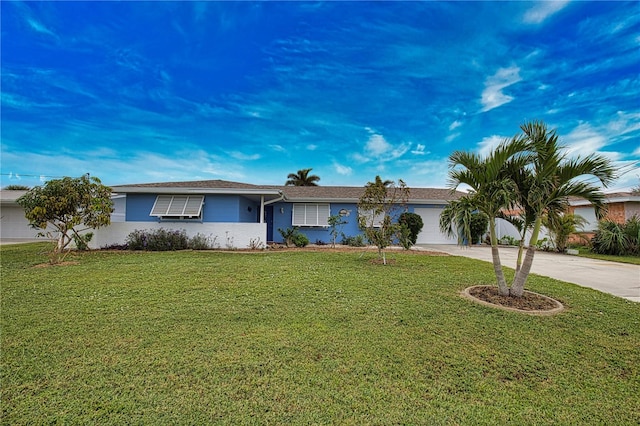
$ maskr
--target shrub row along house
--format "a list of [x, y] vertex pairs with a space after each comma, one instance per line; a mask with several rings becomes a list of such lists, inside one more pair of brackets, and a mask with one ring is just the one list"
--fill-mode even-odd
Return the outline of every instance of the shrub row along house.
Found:
[[[338, 215], [342, 218], [341, 233], [348, 237], [360, 234], [358, 226], [358, 201], [364, 191], [364, 187], [326, 186], [280, 186], [258, 185], [218, 180], [157, 183], [117, 186], [113, 186], [115, 207], [111, 226], [96, 231], [92, 246], [101, 247], [124, 242], [128, 234], [135, 230], [156, 229], [185, 230], [190, 237], [199, 234], [210, 238], [213, 245], [223, 248], [245, 248], [272, 242], [283, 242], [283, 238], [277, 230], [295, 227], [312, 242], [330, 243], [329, 217]], [[406, 210], [418, 214], [423, 218], [424, 226], [417, 240], [418, 244], [455, 244], [456, 240], [446, 236], [439, 231], [438, 216], [448, 201], [456, 198], [461, 194], [447, 189], [421, 188], [411, 188], [410, 198]]]

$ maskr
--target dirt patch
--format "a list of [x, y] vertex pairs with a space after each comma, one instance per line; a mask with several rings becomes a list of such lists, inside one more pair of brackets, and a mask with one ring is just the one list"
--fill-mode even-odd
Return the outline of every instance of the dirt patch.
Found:
[[516, 311], [538, 315], [551, 315], [559, 312], [563, 310], [563, 305], [555, 299], [536, 293], [525, 290], [522, 297], [503, 296], [499, 294], [497, 286], [474, 286], [466, 289], [463, 293], [464, 296], [482, 304], [512, 311]]

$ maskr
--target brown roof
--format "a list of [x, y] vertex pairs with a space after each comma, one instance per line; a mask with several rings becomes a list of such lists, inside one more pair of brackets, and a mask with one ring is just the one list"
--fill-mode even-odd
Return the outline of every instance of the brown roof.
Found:
[[243, 189], [259, 189], [259, 186], [244, 183], [221, 180], [203, 180], [199, 181], [190, 181], [170, 182], [150, 183], [112, 186], [114, 190], [122, 187], [149, 188], [195, 188], [218, 189], [226, 188]]
[[[365, 187], [320, 186], [315, 187], [293, 186], [277, 187], [282, 190], [288, 200], [305, 199], [316, 199], [357, 201], [362, 195]], [[427, 188], [410, 188], [410, 193], [409, 198], [412, 200], [434, 200], [445, 201], [459, 198], [463, 193], [458, 192], [453, 192], [449, 189]]]
[[[112, 189], [117, 193], [119, 189], [130, 188], [144, 188], [217, 189], [230, 189], [277, 190], [282, 191], [288, 201], [305, 200], [331, 200], [358, 201], [364, 191], [364, 187], [338, 186], [290, 186], [268, 185], [257, 185], [221, 180], [205, 180], [203, 181], [168, 182], [112, 186]], [[459, 198], [463, 193], [458, 191], [453, 192], [449, 189], [433, 188], [410, 188], [410, 200], [446, 201]]]

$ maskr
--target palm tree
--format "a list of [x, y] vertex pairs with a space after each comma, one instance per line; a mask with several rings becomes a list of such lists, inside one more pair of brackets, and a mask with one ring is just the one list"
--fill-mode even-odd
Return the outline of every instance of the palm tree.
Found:
[[533, 220], [532, 233], [522, 266], [516, 275], [512, 284], [510, 294], [517, 297], [522, 296], [525, 283], [531, 268], [541, 225], [545, 214], [555, 214], [568, 208], [568, 197], [579, 197], [588, 200], [595, 208], [596, 215], [599, 219], [604, 213], [604, 196], [599, 186], [580, 178], [588, 176], [595, 177], [604, 188], [616, 180], [617, 174], [616, 169], [606, 157], [599, 155], [591, 155], [584, 158], [567, 159], [555, 130], [548, 131], [546, 125], [541, 122], [530, 122], [520, 126], [523, 133], [521, 139], [527, 143], [527, 151], [531, 153], [531, 161], [527, 168], [529, 172], [523, 178], [518, 187], [518, 202], [529, 211]]
[[522, 169], [529, 160], [525, 150], [527, 145], [525, 140], [519, 137], [515, 137], [502, 143], [485, 158], [473, 153], [461, 151], [454, 151], [449, 158], [449, 185], [454, 191], [460, 184], [465, 184], [471, 187], [471, 192], [463, 197], [468, 198], [459, 206], [472, 205], [488, 217], [493, 265], [496, 277], [500, 295], [509, 295], [509, 290], [502, 269], [497, 242], [495, 222], [501, 211], [513, 203], [517, 188], [514, 180], [508, 171]]
[[316, 182], [320, 180], [320, 177], [316, 175], [309, 175], [312, 168], [302, 169], [295, 173], [290, 173], [287, 177], [286, 186], [319, 186]]
[[469, 242], [471, 241], [471, 223], [474, 212], [478, 210], [474, 204], [471, 196], [463, 196], [457, 200], [450, 201], [440, 214], [439, 223], [439, 229], [449, 237], [457, 237], [459, 246], [462, 245], [465, 239]]
[[561, 214], [547, 213], [543, 219], [542, 225], [546, 227], [549, 234], [553, 241], [556, 251], [563, 253], [566, 250], [568, 241], [570, 236], [577, 233], [584, 225], [588, 223], [586, 219], [579, 215], [568, 213]]

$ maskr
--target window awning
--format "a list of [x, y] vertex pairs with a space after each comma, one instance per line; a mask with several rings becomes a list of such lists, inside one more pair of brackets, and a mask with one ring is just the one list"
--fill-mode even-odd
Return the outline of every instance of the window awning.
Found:
[[150, 215], [160, 217], [199, 217], [201, 213], [202, 207], [204, 200], [204, 196], [200, 195], [195, 196], [187, 195], [158, 195], [155, 202]]

